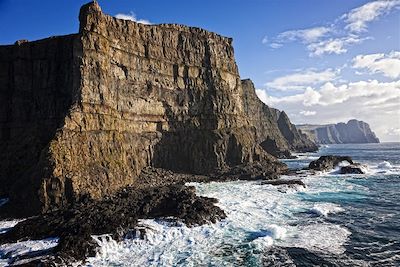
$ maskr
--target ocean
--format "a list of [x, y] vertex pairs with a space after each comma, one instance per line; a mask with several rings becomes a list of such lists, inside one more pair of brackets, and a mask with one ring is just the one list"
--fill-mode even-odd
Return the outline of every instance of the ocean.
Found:
[[[367, 174], [359, 175], [339, 175], [336, 171], [300, 176], [307, 188], [299, 187], [263, 185], [260, 181], [248, 181], [200, 183], [189, 183], [195, 186], [199, 195], [218, 198], [220, 207], [227, 213], [227, 218], [217, 223], [190, 228], [180, 223], [174, 223], [169, 220], [142, 220], [140, 224], [148, 230], [144, 239], [128, 238], [121, 242], [116, 242], [106, 235], [93, 237], [101, 248], [96, 257], [87, 259], [86, 266], [332, 266], [400, 266], [400, 143], [325, 145], [316, 153], [299, 154], [297, 159], [283, 160], [291, 169], [306, 167], [310, 161], [327, 154], [352, 156], [353, 160], [368, 166]], [[57, 238], [39, 241], [27, 241], [9, 245], [0, 245], [0, 264], [7, 265], [7, 258], [28, 252], [51, 247], [57, 244]], [[14, 225], [17, 221], [0, 223], [0, 232]]]

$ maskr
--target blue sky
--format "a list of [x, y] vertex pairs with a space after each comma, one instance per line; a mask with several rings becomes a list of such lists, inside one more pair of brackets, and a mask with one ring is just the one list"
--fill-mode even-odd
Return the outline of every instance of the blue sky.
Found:
[[[267, 104], [285, 110], [295, 123], [330, 123], [348, 120], [352, 118], [364, 120], [369, 123], [383, 141], [400, 141], [400, 0], [377, 1], [345, 0], [297, 0], [249, 0], [190, 1], [114, 0], [112, 1], [98, 1], [105, 13], [156, 24], [161, 23], [177, 23], [200, 27], [234, 38], [235, 55], [242, 78], [251, 78], [255, 83], [259, 97]], [[77, 32], [79, 7], [88, 1], [56, 1], [0, 0], [0, 44], [10, 44], [19, 39], [35, 40], [53, 35], [59, 35]]]

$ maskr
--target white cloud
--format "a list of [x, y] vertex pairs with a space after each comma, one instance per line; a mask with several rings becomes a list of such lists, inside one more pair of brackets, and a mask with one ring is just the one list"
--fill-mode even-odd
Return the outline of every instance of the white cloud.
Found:
[[316, 115], [316, 111], [315, 111], [304, 110], [300, 111], [300, 115], [301, 114], [305, 116], [312, 116]]
[[388, 54], [378, 53], [377, 54], [361, 55], [356, 56], [353, 60], [353, 68], [362, 69], [368, 69], [372, 73], [380, 73], [387, 77], [395, 79], [400, 77], [400, 51], [393, 51]]
[[341, 17], [348, 23], [345, 28], [353, 32], [359, 32], [366, 31], [367, 27], [367, 23], [373, 21], [377, 19], [381, 16], [391, 11], [395, 7], [400, 5], [400, 0], [383, 0], [379, 1], [373, 1], [352, 10], [348, 13]]
[[268, 41], [268, 36], [265, 36], [262, 40], [262, 44], [267, 44], [269, 40]]
[[358, 44], [370, 38], [361, 35], [362, 32], [366, 32], [367, 30], [368, 23], [378, 19], [392, 10], [400, 7], [400, 0], [378, 0], [366, 4], [356, 8], [338, 18], [334, 23], [327, 27], [325, 26], [315, 27], [304, 29], [298, 29], [282, 32], [272, 39], [273, 43], [269, 46], [273, 48], [281, 46], [285, 43], [298, 41], [306, 45], [308, 50], [310, 51], [309, 56], [321, 56], [325, 54], [342, 54], [347, 52], [349, 46]]
[[270, 46], [271, 48], [276, 49], [282, 47], [283, 45], [279, 43], [271, 43]]
[[[285, 110], [293, 122], [298, 124], [305, 123], [321, 124], [324, 123], [335, 123], [348, 120], [354, 118], [366, 121], [383, 141], [387, 141], [394, 140], [394, 136], [390, 136], [389, 133], [397, 133], [397, 131], [389, 129], [400, 129], [400, 80], [389, 82], [380, 82], [376, 80], [370, 80], [347, 83], [339, 83], [327, 82], [320, 86], [312, 88], [307, 88], [304, 92], [289, 96], [275, 97], [270, 95], [264, 90], [255, 91], [262, 101], [271, 106], [276, 108]], [[305, 111], [313, 111], [317, 114], [312, 116]]]
[[342, 54], [347, 52], [347, 47], [351, 45], [360, 43], [364, 41], [365, 39], [360, 38], [357, 36], [345, 36], [347, 37], [331, 39], [309, 44], [307, 48], [310, 52], [309, 56], [320, 56], [324, 54]]
[[116, 18], [126, 20], [130, 20], [138, 23], [147, 24], [151, 24], [151, 22], [147, 20], [143, 19], [137, 19], [136, 14], [132, 12], [128, 13], [130, 14], [119, 13], [115, 15]]
[[284, 76], [276, 78], [272, 81], [265, 84], [265, 86], [273, 89], [285, 91], [286, 90], [301, 90], [305, 89], [309, 85], [313, 85], [325, 82], [334, 80], [337, 76], [338, 72], [331, 69], [327, 69], [323, 71], [317, 71], [310, 69], [305, 71], [298, 73], [291, 74]]
[[395, 142], [396, 141], [400, 141], [400, 128], [391, 128], [387, 130], [386, 131], [386, 135], [391, 136], [389, 137], [394, 137]]
[[331, 29], [327, 27], [314, 27], [314, 28], [295, 30], [286, 31], [281, 33], [277, 36], [277, 40], [280, 42], [287, 42], [298, 41], [298, 40], [304, 43], [309, 43], [314, 42], [325, 36], [327, 33], [331, 32]]

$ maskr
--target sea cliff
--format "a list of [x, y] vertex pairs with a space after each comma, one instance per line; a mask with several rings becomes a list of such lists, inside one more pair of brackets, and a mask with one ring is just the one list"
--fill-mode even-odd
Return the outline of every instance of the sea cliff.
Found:
[[341, 123], [325, 125], [298, 125], [297, 127], [302, 131], [309, 136], [310, 139], [319, 144], [337, 144], [360, 143], [379, 143], [379, 140], [375, 134], [371, 129], [368, 123], [360, 121], [354, 119], [349, 121], [346, 123]]
[[31, 42], [18, 42], [14, 45], [0, 46], [0, 171], [1, 195], [9, 198], [14, 211], [22, 216], [44, 212], [86, 199], [101, 199], [125, 187], [140, 183], [140, 175], [143, 169], [149, 167], [160, 168], [182, 173], [207, 174], [226, 171], [235, 166], [242, 166], [260, 162], [275, 172], [286, 169], [274, 156], [290, 156], [290, 150], [299, 151], [316, 150], [315, 144], [292, 125], [285, 113], [268, 107], [258, 100], [251, 82], [247, 80], [241, 81], [236, 63], [231, 39], [202, 29], [173, 24], [147, 25], [114, 18], [103, 13], [95, 1], [82, 7], [79, 16], [80, 28], [78, 33]]

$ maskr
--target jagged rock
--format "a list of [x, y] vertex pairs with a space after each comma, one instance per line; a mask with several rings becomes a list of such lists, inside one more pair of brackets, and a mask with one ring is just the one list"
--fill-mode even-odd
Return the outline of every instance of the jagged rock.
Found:
[[210, 198], [196, 196], [194, 188], [181, 185], [174, 185], [165, 187], [152, 187], [144, 189], [126, 188], [114, 195], [99, 201], [88, 199], [65, 209], [57, 210], [27, 219], [19, 223], [9, 231], [0, 235], [0, 244], [30, 239], [32, 240], [50, 237], [60, 237], [59, 243], [51, 256], [59, 256], [65, 259], [81, 260], [89, 256], [94, 256], [97, 246], [90, 235], [111, 234], [115, 240], [120, 240], [127, 233], [138, 226], [138, 219], [145, 218], [160, 218], [172, 216], [181, 220], [188, 225], [199, 225], [209, 222], [215, 222], [226, 217], [225, 213], [218, 207], [213, 204], [218, 201]]
[[261, 144], [262, 148], [269, 153], [279, 158], [290, 158], [291, 156], [290, 151], [303, 152], [309, 152], [316, 151], [318, 148], [306, 135], [296, 129], [296, 126], [291, 123], [285, 112], [267, 106], [257, 97], [254, 85], [251, 80], [247, 79], [241, 81], [244, 94], [244, 106], [245, 112], [251, 120], [256, 129], [257, 138], [257, 142]]
[[358, 164], [353, 164], [346, 166], [342, 166], [340, 169], [340, 174], [365, 174], [365, 171], [364, 173], [362, 165]]
[[265, 115], [269, 108], [262, 104], [257, 104], [260, 111], [257, 117], [264, 122], [255, 122], [250, 109], [250, 91], [242, 84], [235, 61], [231, 39], [201, 29], [174, 24], [146, 25], [119, 19], [103, 14], [97, 3], [93, 2], [81, 7], [79, 33], [31, 42], [22, 42], [17, 45], [0, 46], [0, 195], [10, 197], [9, 209], [14, 211], [16, 216], [25, 216], [60, 208], [79, 201], [87, 195], [94, 199], [101, 199], [127, 186], [140, 184], [139, 175], [144, 168], [151, 166], [179, 172], [198, 174], [207, 174], [239, 165], [265, 161], [268, 165], [282, 166], [263, 149], [260, 143], [268, 139], [280, 149], [295, 149], [306, 146], [283, 112], [269, 111], [272, 115]]
[[379, 143], [379, 140], [366, 122], [355, 120], [348, 120], [348, 123], [342, 123], [326, 125], [298, 125], [297, 127], [300, 129], [310, 137], [310, 139], [319, 144], [338, 144], [345, 143], [343, 144], [352, 143]]
[[309, 169], [320, 171], [325, 171], [330, 170], [338, 166], [339, 166], [339, 164], [343, 162], [347, 162], [350, 164], [354, 164], [354, 163], [351, 157], [347, 156], [340, 156], [328, 155], [326, 156], [322, 156], [318, 159], [314, 161], [312, 161], [309, 165]]

